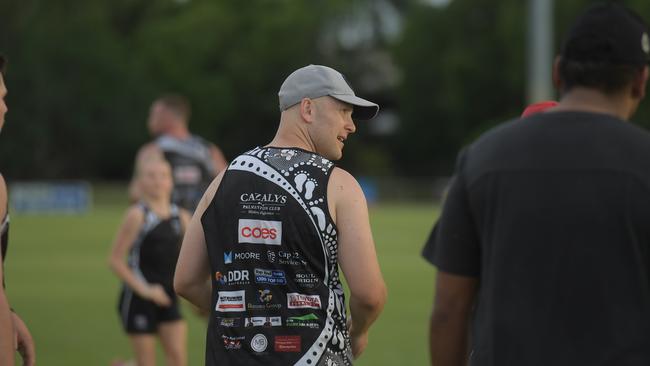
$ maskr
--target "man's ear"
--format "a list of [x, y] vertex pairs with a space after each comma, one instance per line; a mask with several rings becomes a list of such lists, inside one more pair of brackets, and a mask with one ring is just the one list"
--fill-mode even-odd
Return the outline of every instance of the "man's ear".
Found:
[[649, 68], [646, 64], [638, 75], [635, 79], [631, 89], [633, 98], [643, 99], [645, 96], [647, 83], [649, 75]]
[[552, 79], [553, 85], [558, 92], [561, 92], [563, 88], [563, 83], [560, 74], [560, 68], [561, 56], [557, 55], [554, 60], [553, 64], [552, 73]]
[[309, 123], [312, 123], [314, 119], [314, 109], [315, 105], [313, 100], [309, 98], [304, 98], [301, 100], [300, 107], [300, 114], [303, 120]]

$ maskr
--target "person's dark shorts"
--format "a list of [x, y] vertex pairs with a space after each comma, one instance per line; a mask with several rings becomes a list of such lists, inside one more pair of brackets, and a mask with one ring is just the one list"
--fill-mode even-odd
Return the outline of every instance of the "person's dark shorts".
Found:
[[145, 334], [156, 333], [161, 323], [174, 321], [182, 319], [179, 307], [178, 298], [172, 290], [166, 289], [167, 294], [172, 300], [172, 305], [168, 307], [160, 307], [153, 302], [142, 298], [135, 294], [130, 288], [123, 286], [118, 304], [118, 311], [122, 325], [126, 333], [131, 334]]

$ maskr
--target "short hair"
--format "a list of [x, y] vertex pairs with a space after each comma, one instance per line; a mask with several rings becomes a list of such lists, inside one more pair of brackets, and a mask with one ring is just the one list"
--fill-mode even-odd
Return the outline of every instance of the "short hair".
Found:
[[613, 64], [609, 62], [593, 61], [578, 61], [567, 59], [561, 57], [559, 64], [559, 73], [563, 83], [564, 91], [568, 91], [575, 87], [583, 87], [596, 89], [606, 94], [613, 94], [622, 91], [627, 87], [639, 76], [642, 71], [644, 66], [621, 64]]
[[176, 94], [165, 94], [156, 100], [161, 103], [168, 109], [187, 122], [189, 121], [191, 114], [191, 106], [188, 99], [183, 96]]

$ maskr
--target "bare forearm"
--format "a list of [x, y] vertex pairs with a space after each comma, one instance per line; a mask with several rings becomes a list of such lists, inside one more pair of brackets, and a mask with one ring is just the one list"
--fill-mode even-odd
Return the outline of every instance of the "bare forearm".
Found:
[[137, 294], [142, 297], [145, 295], [149, 285], [146, 281], [135, 276], [135, 274], [130, 270], [126, 264], [120, 261], [114, 261], [116, 260], [110, 262], [110, 266], [112, 270], [117, 276], [119, 278]]
[[430, 329], [430, 343], [431, 365], [440, 366], [463, 366], [467, 365], [468, 359], [468, 318], [464, 315], [453, 316], [441, 314], [434, 312], [431, 318]]
[[208, 312], [211, 310], [211, 299], [212, 285], [210, 279], [207, 279], [203, 282], [199, 282], [191, 284], [179, 284], [175, 282], [175, 290], [179, 296], [184, 298], [201, 310]]
[[14, 365], [14, 352], [13, 341], [14, 337], [13, 332], [13, 327], [9, 305], [5, 294], [4, 289], [0, 288], [0, 365], [7, 365], [11, 366]]
[[379, 301], [371, 303], [364, 302], [352, 296], [350, 300], [350, 310], [352, 321], [352, 326], [351, 331], [354, 335], [367, 333], [370, 327], [378, 317], [383, 308], [383, 301]]

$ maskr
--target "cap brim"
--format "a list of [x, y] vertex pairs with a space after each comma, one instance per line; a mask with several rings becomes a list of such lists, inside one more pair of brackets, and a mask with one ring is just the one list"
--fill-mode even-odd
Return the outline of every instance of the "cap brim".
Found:
[[332, 97], [343, 102], [353, 105], [354, 109], [353, 108], [352, 118], [360, 120], [369, 120], [373, 118], [377, 115], [379, 108], [377, 104], [353, 95], [329, 95]]

